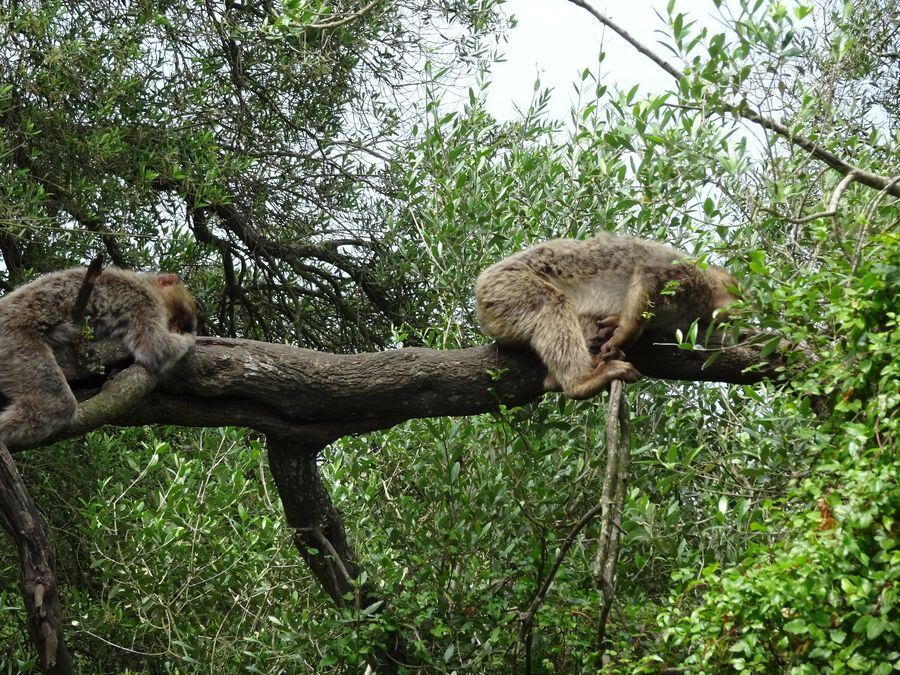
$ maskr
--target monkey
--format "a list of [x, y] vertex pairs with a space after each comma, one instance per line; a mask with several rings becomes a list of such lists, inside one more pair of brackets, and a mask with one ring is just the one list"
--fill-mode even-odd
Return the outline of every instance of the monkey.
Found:
[[585, 240], [555, 239], [530, 247], [486, 268], [475, 281], [476, 315], [485, 332], [502, 344], [529, 346], [539, 356], [549, 372], [544, 384], [546, 391], [561, 390], [569, 399], [588, 399], [607, 387], [614, 378], [634, 383], [641, 375], [629, 362], [622, 360], [623, 350], [635, 341], [648, 326], [656, 330], [668, 331], [686, 327], [695, 319], [710, 323], [715, 312], [738, 300], [736, 279], [722, 267], [697, 265], [686, 253], [651, 240], [603, 233]]
[[[44, 275], [0, 298], [0, 389], [8, 403], [0, 414], [0, 442], [12, 446], [34, 444], [48, 437], [74, 420], [77, 414], [77, 401], [55, 359], [51, 348], [76, 341], [83, 327], [73, 322], [73, 309], [86, 272], [86, 268], [74, 268]], [[197, 304], [176, 274], [139, 273], [117, 268], [107, 268], [97, 278], [85, 309], [95, 336], [122, 340], [136, 362], [157, 375], [163, 374], [186, 354], [195, 342]]]

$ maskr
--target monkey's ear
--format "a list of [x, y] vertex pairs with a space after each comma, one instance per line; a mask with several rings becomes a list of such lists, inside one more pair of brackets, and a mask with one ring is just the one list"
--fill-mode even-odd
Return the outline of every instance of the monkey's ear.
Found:
[[158, 274], [156, 277], [156, 283], [158, 287], [163, 288], [174, 285], [180, 283], [180, 279], [178, 275], [171, 273], [165, 273], [163, 274]]

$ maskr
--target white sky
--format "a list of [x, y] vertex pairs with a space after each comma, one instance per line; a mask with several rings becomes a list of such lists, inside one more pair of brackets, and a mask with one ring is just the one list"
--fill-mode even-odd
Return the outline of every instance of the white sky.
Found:
[[[572, 83], [578, 81], [584, 68], [597, 69], [597, 56], [602, 49], [607, 53], [600, 72], [603, 79], [622, 88], [640, 84], [642, 92], [661, 90], [672, 85], [671, 77], [604, 26], [585, 10], [565, 0], [508, 0], [504, 6], [507, 13], [518, 17], [518, 25], [510, 31], [508, 43], [500, 46], [507, 62], [494, 64], [487, 99], [488, 110], [500, 120], [516, 118], [515, 108], [526, 109], [534, 93], [533, 86], [536, 76], [540, 76], [542, 86], [554, 88], [549, 110], [554, 118], [567, 119], [573, 93]], [[657, 44], [659, 30], [666, 26], [654, 13], [654, 7], [665, 15], [666, 0], [594, 0], [593, 6], [641, 42], [667, 58], [670, 54]], [[712, 8], [712, 3], [695, 3], [703, 14]], [[693, 3], [681, 3], [683, 11]]]

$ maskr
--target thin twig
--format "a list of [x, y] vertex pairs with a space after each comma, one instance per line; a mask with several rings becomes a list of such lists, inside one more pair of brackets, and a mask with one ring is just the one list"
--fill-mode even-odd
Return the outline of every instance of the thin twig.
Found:
[[316, 24], [309, 24], [305, 28], [317, 30], [328, 29], [338, 27], [362, 16], [383, 0], [372, 0], [371, 2], [359, 10], [346, 16], [328, 23]]
[[[885, 177], [864, 170], [842, 159], [833, 153], [821, 147], [814, 141], [800, 134], [796, 134], [783, 124], [756, 111], [745, 104], [740, 105], [725, 103], [724, 110], [750, 121], [783, 137], [845, 176], [852, 172], [856, 174], [855, 180], [869, 187], [888, 191], [891, 195], [900, 197], [900, 185]], [[567, 0], [571, 3], [586, 10], [601, 23], [608, 27], [677, 80], [681, 80], [686, 77], [684, 73], [638, 41], [623, 29], [588, 4], [583, 0]]]

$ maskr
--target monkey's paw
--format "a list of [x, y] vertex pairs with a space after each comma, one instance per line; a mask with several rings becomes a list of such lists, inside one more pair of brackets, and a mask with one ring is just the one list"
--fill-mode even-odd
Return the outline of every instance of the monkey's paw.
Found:
[[617, 349], [613, 352], [609, 353], [605, 353], [599, 348], [591, 352], [592, 362], [592, 366], [595, 368], [600, 365], [609, 361], [616, 360], [625, 360], [627, 355], [621, 350]]
[[614, 336], [601, 346], [599, 353], [603, 360], [609, 360], [620, 359], [624, 357], [624, 354], [621, 349], [621, 341]]

